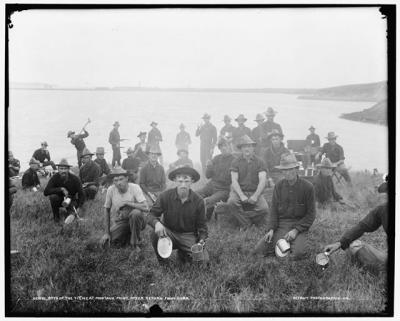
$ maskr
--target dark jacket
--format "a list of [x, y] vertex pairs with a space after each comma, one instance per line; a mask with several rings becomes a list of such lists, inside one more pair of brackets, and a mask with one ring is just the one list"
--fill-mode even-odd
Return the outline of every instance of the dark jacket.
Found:
[[110, 133], [109, 136], [109, 143], [113, 146], [118, 146], [120, 142], [120, 135], [118, 129], [114, 128], [113, 128]]
[[100, 159], [96, 158], [94, 161], [100, 168], [101, 171], [100, 176], [105, 175], [111, 174], [110, 173], [110, 169], [105, 159]]
[[164, 168], [157, 162], [156, 166], [154, 166], [148, 161], [140, 171], [140, 186], [144, 192], [159, 192], [164, 190], [166, 186], [166, 180]]
[[44, 163], [46, 161], [51, 161], [50, 155], [48, 150], [44, 150], [40, 148], [35, 151], [32, 157], [39, 161], [40, 163]]
[[139, 169], [140, 161], [140, 159], [139, 158], [135, 158], [127, 157], [127, 158], [123, 160], [122, 165], [121, 167], [127, 171], [131, 173], [137, 173]]
[[[145, 152], [146, 152], [146, 150], [142, 150], [141, 147], [141, 143], [138, 143], [134, 146], [134, 150], [136, 154], [136, 158], [137, 158], [141, 161], [139, 162], [144, 162], [148, 161], [149, 157], [148, 156]], [[149, 148], [149, 144], [145, 144], [147, 145], [147, 151]]]
[[197, 129], [196, 132], [196, 136], [200, 136], [200, 145], [203, 146], [211, 148], [215, 146], [217, 142], [217, 131], [215, 126], [210, 123], [209, 124], [205, 124]]
[[312, 147], [320, 147], [320, 140], [319, 135], [315, 134], [309, 134], [306, 138], [307, 144]]
[[314, 177], [313, 182], [315, 190], [315, 193], [316, 201], [321, 204], [325, 204], [331, 201], [338, 201], [342, 199], [341, 195], [338, 194], [335, 189], [331, 176], [322, 176], [320, 172], [318, 175]]
[[206, 173], [205, 171], [206, 178], [210, 179], [211, 177], [211, 182], [214, 188], [219, 189], [226, 190], [230, 190], [231, 180], [231, 172], [230, 168], [233, 161], [235, 157], [231, 154], [227, 154], [225, 155], [219, 154], [212, 159], [211, 163], [206, 168]]
[[40, 185], [40, 181], [36, 171], [30, 168], [24, 172], [22, 179], [22, 186], [24, 189], [33, 187], [39, 185]]
[[332, 163], [335, 163], [341, 160], [343, 160], [345, 159], [344, 155], [344, 151], [343, 149], [340, 145], [335, 143], [334, 145], [333, 145], [329, 143], [325, 143], [322, 148], [321, 152], [322, 156], [324, 153], [328, 159], [329, 158]]
[[289, 153], [289, 150], [285, 147], [283, 143], [281, 143], [280, 147], [276, 150], [272, 145], [268, 147], [265, 153], [263, 158], [266, 164], [269, 173], [270, 172], [279, 172], [279, 169], [276, 169], [275, 166], [279, 166], [281, 157], [284, 154]]
[[101, 171], [100, 166], [96, 163], [94, 161], [90, 160], [90, 161], [80, 167], [79, 174], [80, 179], [83, 185], [85, 183], [92, 182], [96, 185], [100, 184], [99, 183], [99, 178], [101, 175]]
[[50, 179], [44, 191], [44, 195], [47, 196], [54, 194], [61, 196], [64, 196], [63, 191], [62, 193], [61, 186], [67, 189], [70, 198], [77, 201], [79, 205], [83, 204], [85, 200], [80, 179], [75, 175], [71, 173], [68, 174], [68, 179], [64, 181], [59, 173], [55, 173]]
[[82, 152], [83, 150], [86, 146], [84, 141], [83, 138], [85, 138], [89, 136], [89, 134], [85, 129], [83, 134], [80, 134], [76, 136], [77, 137], [71, 139], [71, 144], [73, 144], [77, 150], [77, 151]]
[[272, 121], [268, 121], [267, 119], [262, 125], [266, 134], [268, 135], [269, 134], [274, 130], [276, 130], [280, 133], [283, 134], [283, 132], [281, 126], [279, 124]]
[[149, 131], [148, 136], [148, 143], [150, 147], [159, 147], [159, 142], [163, 141], [162, 140], [162, 135], [159, 129], [155, 128], [153, 128]]

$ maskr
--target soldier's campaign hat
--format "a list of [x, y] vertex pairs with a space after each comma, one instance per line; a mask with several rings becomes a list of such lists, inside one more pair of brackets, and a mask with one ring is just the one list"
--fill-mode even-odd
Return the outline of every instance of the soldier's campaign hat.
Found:
[[311, 125], [309, 129], [309, 130], [314, 129], [316, 128], [312, 125]]
[[140, 137], [147, 134], [147, 132], [144, 132], [140, 131], [140, 133], [136, 136], [139, 137]]
[[321, 163], [316, 165], [316, 167], [321, 168], [328, 168], [332, 169], [336, 168], [336, 166], [332, 164], [332, 163], [329, 158], [325, 157], [321, 162]]
[[70, 130], [69, 132], [68, 130], [67, 137], [68, 138], [74, 134], [75, 134], [75, 132]]
[[234, 120], [238, 122], [240, 121], [244, 121], [243, 122], [247, 121], [247, 117], [246, 119], [243, 114], [241, 114]]
[[191, 177], [193, 181], [193, 182], [197, 182], [200, 178], [200, 174], [194, 169], [190, 167], [186, 166], [182, 166], [175, 169], [169, 173], [168, 178], [172, 181], [174, 180], [176, 176], [181, 175], [186, 175]]
[[130, 147], [124, 152], [127, 154], [134, 153], [134, 150]]
[[46, 146], [47, 148], [48, 144], [46, 141], [44, 141], [42, 142], [41, 143], [42, 146]]
[[185, 126], [182, 122], [179, 127], [180, 128], [185, 128]]
[[331, 139], [336, 139], [338, 136], [333, 132], [328, 132], [328, 134], [326, 138], [326, 139], [330, 140]]
[[229, 115], [224, 115], [223, 121], [231, 121], [231, 117], [230, 119]]
[[257, 114], [256, 117], [255, 121], [257, 122], [260, 121], [264, 121], [265, 119], [262, 114]]
[[154, 121], [152, 121], [150, 125], [150, 126], [155, 125], [156, 125], [157, 127], [158, 123]]
[[29, 162], [29, 165], [33, 164], [40, 165], [40, 162], [34, 158], [31, 158]]
[[269, 140], [273, 137], [275, 136], [279, 136], [282, 140], [284, 136], [283, 134], [278, 131], [280, 130], [275, 129], [274, 128], [270, 134], [268, 134], [267, 139], [268, 140]]
[[119, 121], [115, 121], [113, 125], [114, 126], [120, 126], [120, 125]]
[[178, 157], [181, 152], [186, 152], [184, 153], [189, 154], [188, 150], [186, 149], [182, 149], [184, 148], [177, 150], [177, 156], [178, 154]]
[[99, 154], [105, 154], [105, 150], [104, 147], [97, 147], [96, 150], [96, 152], [94, 153]]
[[69, 164], [66, 158], [62, 158], [58, 164], [55, 164], [56, 166], [61, 167], [72, 167], [72, 165], [69, 165]]
[[156, 146], [151, 146], [149, 150], [146, 151], [146, 154], [150, 154], [151, 153], [160, 155], [162, 154], [160, 148]]
[[118, 167], [114, 169], [113, 169], [111, 173], [106, 177], [111, 178], [113, 178], [119, 176], [127, 176], [127, 177], [131, 175], [130, 173], [123, 169], [119, 167]]
[[278, 113], [271, 107], [268, 107], [266, 112], [265, 113], [266, 116], [274, 116]]
[[257, 144], [247, 135], [243, 135], [245, 136], [240, 137], [236, 145], [239, 150], [242, 146], [247, 145], [251, 145], [255, 146]]
[[202, 118], [203, 119], [209, 119], [212, 117], [207, 113], [205, 113]]
[[283, 170], [286, 169], [290, 169], [299, 167], [299, 164], [294, 154], [290, 153], [286, 154], [283, 154], [280, 161], [280, 165], [276, 166], [275, 167], [275, 168]]
[[82, 158], [88, 155], [93, 156], [94, 154], [89, 151], [88, 148], [85, 147], [82, 152], [81, 156], [80, 157]]

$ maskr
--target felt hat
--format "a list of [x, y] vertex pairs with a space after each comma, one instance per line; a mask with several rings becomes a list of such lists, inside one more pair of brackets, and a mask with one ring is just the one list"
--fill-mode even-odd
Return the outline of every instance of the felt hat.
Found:
[[330, 140], [328, 139], [336, 139], [338, 136], [333, 132], [328, 132], [328, 134], [326, 138], [326, 139]]
[[202, 117], [202, 119], [209, 119], [212, 117], [207, 113], [205, 113]]
[[264, 121], [265, 119], [262, 114], [257, 114], [256, 117], [255, 121], [257, 122], [258, 121]]
[[194, 182], [197, 182], [200, 178], [200, 174], [194, 169], [190, 167], [186, 166], [182, 166], [175, 169], [169, 173], [168, 178], [172, 181], [174, 180], [176, 176], [181, 175], [187, 175], [191, 177]]
[[119, 121], [115, 121], [113, 125], [114, 126], [120, 126], [120, 125]]
[[187, 149], [182, 149], [184, 148], [177, 150], [177, 156], [178, 154], [178, 157], [181, 152], [185, 152], [187, 155], [189, 153]]
[[185, 126], [182, 122], [179, 127], [180, 128], [185, 128]]
[[273, 129], [271, 133], [269, 135], [268, 133], [267, 140], [269, 140], [273, 137], [275, 136], [279, 136], [282, 140], [283, 138], [285, 136], [276, 129]]
[[290, 153], [291, 154], [283, 154], [280, 161], [280, 165], [276, 166], [275, 167], [275, 168], [280, 169], [290, 169], [299, 167], [299, 164], [294, 154]]
[[158, 123], [154, 121], [152, 121], [150, 125], [150, 126], [154, 125], [158, 125]]
[[244, 145], [251, 145], [255, 146], [257, 144], [247, 135], [245, 135], [240, 137], [236, 145], [239, 149]]
[[316, 167], [321, 168], [328, 168], [333, 169], [337, 167], [333, 165], [329, 158], [325, 157], [321, 162], [321, 163], [316, 165]]
[[134, 150], [130, 147], [124, 152], [127, 154], [134, 153]]
[[94, 154], [89, 151], [88, 148], [85, 147], [82, 152], [81, 156], [80, 157], [82, 158], [88, 155], [93, 156]]
[[274, 116], [278, 113], [271, 107], [268, 107], [266, 112], [265, 113], [266, 116]]
[[137, 136], [138, 137], [140, 137], [147, 134], [147, 132], [143, 132], [141, 130]]
[[40, 162], [34, 158], [31, 158], [29, 162], [29, 165], [33, 164], [40, 165]]
[[67, 138], [71, 137], [74, 133], [75, 135], [75, 132], [70, 130], [69, 132], [68, 130], [67, 137]]
[[96, 152], [94, 153], [99, 154], [105, 154], [105, 150], [104, 147], [97, 147], [96, 150]]
[[46, 141], [44, 141], [42, 142], [41, 143], [42, 146], [46, 146], [47, 148], [48, 144]]
[[223, 121], [231, 121], [231, 117], [230, 119], [229, 115], [224, 115]]
[[246, 119], [243, 114], [241, 114], [234, 120], [238, 122], [240, 121], [244, 121], [243, 122], [247, 121], [247, 117]]
[[309, 129], [309, 130], [314, 129], [316, 128], [312, 125], [311, 125]]
[[118, 167], [114, 169], [113, 169], [111, 173], [106, 177], [111, 178], [113, 178], [119, 176], [127, 176], [127, 177], [131, 175], [130, 173], [123, 169], [119, 167]]
[[156, 146], [151, 146], [149, 150], [146, 151], [146, 154], [150, 154], [151, 153], [160, 155], [162, 154], [160, 148]]
[[69, 164], [66, 158], [62, 158], [58, 164], [55, 164], [56, 166], [61, 167], [72, 167], [72, 165], [69, 165]]

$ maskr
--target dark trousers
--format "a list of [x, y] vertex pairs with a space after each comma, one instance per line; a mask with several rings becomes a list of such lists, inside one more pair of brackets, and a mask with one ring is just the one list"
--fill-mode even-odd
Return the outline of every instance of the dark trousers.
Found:
[[132, 209], [129, 213], [118, 218], [113, 222], [115, 223], [110, 229], [111, 238], [113, 242], [119, 242], [123, 244], [128, 243], [134, 247], [140, 244], [141, 240], [140, 234], [142, 230], [144, 230], [146, 226], [145, 218], [142, 212], [137, 209]]
[[82, 166], [81, 157], [83, 151], [81, 151], [77, 150], [77, 154], [78, 166], [80, 168]]
[[112, 163], [111, 163], [114, 168], [116, 163], [119, 167], [121, 165], [120, 163], [121, 157], [120, 148], [114, 145], [112, 145], [113, 154]]
[[68, 214], [69, 213], [73, 212], [73, 206], [77, 207], [77, 203], [76, 200], [72, 200], [70, 206], [67, 208], [62, 207], [62, 202], [64, 199], [64, 197], [56, 194], [53, 194], [49, 196], [50, 201], [53, 214], [53, 217], [55, 221], [59, 221], [60, 217], [60, 211], [63, 216], [62, 219], [64, 219]]
[[56, 170], [56, 167], [54, 162], [52, 161], [46, 161], [42, 163], [43, 165], [43, 167], [50, 166], [51, 166], [53, 170]]
[[196, 193], [200, 195], [204, 200], [205, 201], [206, 215], [208, 219], [210, 219], [215, 205], [220, 201], [226, 202], [229, 196], [229, 186], [227, 190], [219, 189], [215, 188], [211, 182], [209, 182], [201, 189], [196, 191]]

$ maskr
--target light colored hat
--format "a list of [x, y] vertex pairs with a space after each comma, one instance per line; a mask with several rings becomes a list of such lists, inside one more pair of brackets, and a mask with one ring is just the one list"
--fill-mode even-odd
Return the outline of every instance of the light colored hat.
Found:
[[175, 169], [169, 173], [168, 178], [172, 181], [174, 180], [176, 176], [181, 175], [186, 175], [191, 177], [193, 181], [193, 182], [197, 182], [200, 178], [200, 174], [194, 169], [191, 167], [186, 166], [182, 166]]
[[105, 150], [104, 147], [97, 147], [96, 150], [96, 152], [94, 153], [99, 154], [105, 154]]
[[328, 132], [328, 134], [326, 138], [326, 139], [330, 140], [328, 139], [336, 139], [338, 136], [334, 133], [336, 132]]
[[127, 154], [134, 153], [134, 150], [130, 147], [124, 152]]
[[44, 141], [42, 142], [41, 143], [42, 146], [46, 146], [47, 148], [48, 144], [46, 141]]
[[267, 140], [268, 140], [275, 136], [279, 136], [282, 140], [284, 136], [283, 134], [278, 131], [280, 130], [274, 129], [273, 129], [271, 133], [267, 136]]
[[85, 147], [82, 152], [81, 156], [80, 157], [82, 158], [88, 155], [93, 156], [94, 154], [89, 151], [88, 148]]
[[156, 146], [151, 146], [149, 150], [145, 152], [147, 153], [145, 154], [149, 154], [151, 153], [160, 155], [162, 154], [160, 148]]
[[223, 121], [231, 121], [231, 117], [230, 119], [229, 115], [224, 115]]
[[130, 176], [131, 174], [125, 170], [119, 167], [118, 167], [114, 169], [113, 169], [111, 173], [109, 175], [108, 173], [108, 178], [113, 178], [119, 176]]
[[34, 158], [31, 158], [29, 162], [29, 165], [33, 164], [40, 165], [40, 162]]
[[274, 116], [278, 113], [271, 107], [268, 107], [266, 112], [265, 113], [266, 116]]
[[290, 169], [299, 167], [299, 164], [294, 154], [290, 153], [286, 154], [284, 154], [281, 156], [280, 165], [274, 167], [276, 168], [279, 169]]
[[205, 113], [202, 118], [203, 119], [209, 119], [212, 117], [207, 113]]
[[265, 119], [262, 114], [257, 114], [256, 117], [255, 121], [257, 122], [258, 121], [264, 121]]
[[247, 121], [247, 117], [246, 119], [243, 114], [241, 114], [234, 120], [238, 122], [241, 121], [245, 121], [243, 122]]
[[321, 163], [316, 165], [316, 167], [321, 168], [329, 168], [333, 169], [337, 167], [333, 165], [329, 158], [325, 157], [321, 162]]
[[66, 158], [62, 158], [58, 164], [56, 164], [56, 166], [61, 167], [72, 167], [72, 165], [69, 165], [69, 164]]
[[237, 144], [236, 145], [239, 149], [244, 145], [251, 145], [255, 146], [257, 144], [247, 135], [245, 135], [240, 137]]
[[69, 132], [68, 130], [67, 137], [68, 138], [74, 134], [75, 134], [75, 132], [70, 130]]

